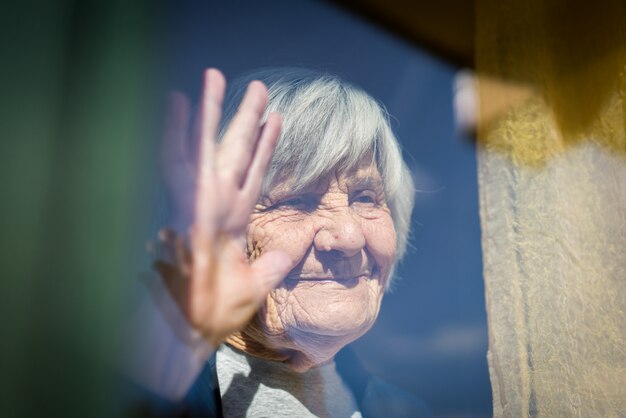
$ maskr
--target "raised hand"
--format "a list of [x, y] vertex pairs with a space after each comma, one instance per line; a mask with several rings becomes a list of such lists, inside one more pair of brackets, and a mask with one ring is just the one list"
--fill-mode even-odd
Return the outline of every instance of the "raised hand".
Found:
[[[170, 262], [157, 259], [155, 266], [163, 278], [170, 292], [192, 327], [201, 332], [208, 341], [216, 346], [230, 334], [244, 326], [264, 301], [268, 292], [280, 282], [290, 269], [292, 263], [286, 254], [279, 252], [268, 252], [250, 264], [244, 253], [246, 229], [252, 209], [259, 196], [265, 174], [280, 132], [281, 120], [279, 114], [270, 114], [262, 126], [261, 120], [268, 103], [267, 89], [260, 81], [252, 81], [221, 143], [215, 143], [220, 122], [225, 86], [224, 76], [217, 70], [210, 69], [205, 72], [202, 100], [198, 127], [200, 138], [198, 168], [194, 177], [193, 166], [184, 158], [187, 141], [189, 107], [185, 98], [175, 94], [171, 99], [162, 160], [165, 164], [165, 180], [179, 212], [193, 207], [193, 221], [190, 231], [191, 249], [187, 248], [182, 238], [169, 230], [161, 231], [160, 238], [171, 251]], [[195, 187], [195, 202], [191, 192]]]

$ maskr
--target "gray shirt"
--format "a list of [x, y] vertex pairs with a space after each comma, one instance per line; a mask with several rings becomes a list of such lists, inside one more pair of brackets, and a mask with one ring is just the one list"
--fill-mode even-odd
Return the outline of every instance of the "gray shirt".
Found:
[[297, 417], [362, 418], [353, 395], [336, 370], [335, 363], [331, 362], [302, 373], [295, 372], [283, 363], [260, 359], [224, 345], [217, 352], [216, 363], [218, 380], [222, 399], [224, 418], [245, 417]]

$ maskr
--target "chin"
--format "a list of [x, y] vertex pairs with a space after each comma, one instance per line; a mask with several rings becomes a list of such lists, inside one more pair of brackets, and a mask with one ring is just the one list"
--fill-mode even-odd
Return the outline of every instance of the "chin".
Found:
[[293, 369], [299, 372], [304, 372], [314, 367], [322, 365], [332, 361], [336, 354], [344, 347], [362, 336], [370, 329], [374, 322], [375, 318], [372, 320], [355, 327], [354, 326], [344, 329], [317, 327], [314, 330], [309, 327], [305, 330], [290, 326], [280, 340], [275, 342], [277, 351], [284, 353], [288, 358], [286, 363]]
[[348, 344], [361, 336], [361, 335], [346, 336], [342, 337], [320, 335], [310, 336], [305, 342], [300, 337], [298, 341], [292, 341], [293, 348], [286, 350], [288, 359], [286, 363], [293, 369], [299, 372], [304, 372], [314, 367], [320, 366], [331, 361], [340, 350]]

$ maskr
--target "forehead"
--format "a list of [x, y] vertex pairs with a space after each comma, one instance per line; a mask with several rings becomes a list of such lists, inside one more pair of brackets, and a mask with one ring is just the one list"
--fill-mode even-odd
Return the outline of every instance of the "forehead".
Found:
[[357, 182], [362, 183], [364, 182], [371, 183], [372, 186], [376, 185], [382, 187], [382, 179], [379, 171], [374, 161], [369, 157], [361, 160], [356, 166], [346, 169], [339, 169], [334, 174], [335, 179], [340, 183], [348, 183]]

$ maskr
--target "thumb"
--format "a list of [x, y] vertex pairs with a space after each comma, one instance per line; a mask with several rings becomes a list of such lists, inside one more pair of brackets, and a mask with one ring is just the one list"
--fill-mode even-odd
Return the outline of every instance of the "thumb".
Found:
[[267, 252], [257, 259], [252, 265], [255, 275], [261, 286], [262, 294], [260, 296], [264, 298], [268, 292], [277, 286], [285, 277], [289, 272], [292, 267], [292, 260], [285, 252], [276, 250]]

